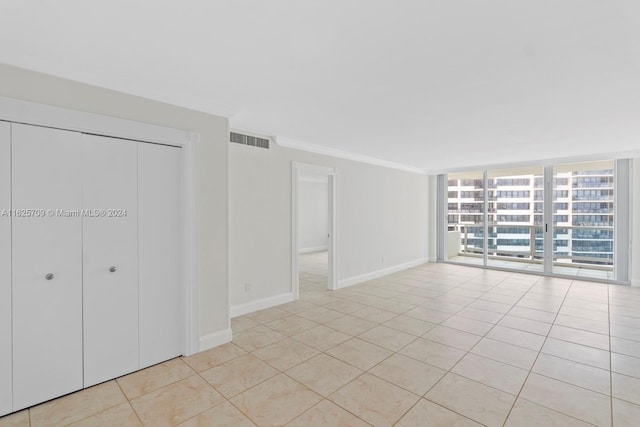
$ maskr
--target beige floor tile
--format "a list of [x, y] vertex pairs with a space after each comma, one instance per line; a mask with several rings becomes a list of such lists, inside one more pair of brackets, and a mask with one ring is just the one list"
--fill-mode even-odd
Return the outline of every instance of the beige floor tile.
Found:
[[378, 325], [376, 323], [350, 315], [345, 316], [326, 323], [325, 326], [327, 326], [352, 336], [358, 335]]
[[299, 427], [322, 426], [338, 426], [361, 427], [368, 427], [369, 424], [351, 414], [328, 400], [323, 400], [287, 425], [287, 427]]
[[506, 314], [511, 308], [513, 304], [507, 304], [479, 299], [469, 305], [469, 307], [476, 308], [497, 313], [502, 314]]
[[286, 335], [294, 335], [296, 334], [312, 328], [318, 325], [317, 323], [299, 316], [295, 315], [291, 315], [276, 320], [268, 323], [266, 325], [271, 328], [277, 331]]
[[613, 399], [613, 423], [614, 427], [637, 427], [640, 419], [640, 406], [617, 399]]
[[338, 311], [333, 310], [323, 307], [316, 307], [309, 310], [297, 313], [297, 315], [320, 324], [323, 324], [330, 321], [344, 316], [345, 314]]
[[337, 311], [345, 314], [349, 314], [366, 307], [366, 305], [357, 302], [344, 299], [341, 299], [334, 301], [322, 306], [325, 308]]
[[188, 365], [184, 363], [183, 359], [177, 358], [125, 376], [117, 379], [117, 381], [128, 399], [132, 399], [188, 377], [195, 373]]
[[201, 376], [227, 398], [234, 396], [278, 374], [278, 370], [270, 366], [253, 355], [248, 354], [224, 363], [201, 373]]
[[487, 386], [454, 374], [449, 373], [426, 394], [425, 398], [449, 409], [488, 426], [502, 426], [516, 397]]
[[394, 353], [378, 346], [356, 338], [353, 338], [327, 351], [326, 353], [362, 370], [367, 370], [374, 366]]
[[609, 371], [561, 358], [545, 354], [540, 354], [532, 370], [533, 372], [578, 386], [610, 396], [610, 373]]
[[502, 326], [496, 325], [485, 337], [504, 342], [521, 347], [536, 351], [536, 352], [540, 350], [545, 340], [544, 336]]
[[404, 315], [400, 315], [384, 323], [383, 325], [397, 330], [417, 336], [420, 336], [432, 329], [437, 325], [433, 323], [424, 321], [416, 318]]
[[366, 373], [328, 397], [331, 400], [374, 426], [391, 426], [401, 418], [403, 414], [407, 411], [418, 401], [419, 397], [374, 376]]
[[640, 406], [640, 379], [620, 374], [614, 372], [612, 375], [612, 389], [613, 397], [627, 401]]
[[538, 353], [534, 351], [487, 338], [483, 338], [470, 352], [485, 357], [526, 370], [531, 369]]
[[499, 313], [496, 313], [480, 309], [470, 307], [466, 307], [457, 314], [463, 317], [467, 317], [472, 319], [494, 324], [498, 322], [504, 315]]
[[609, 426], [611, 422], [611, 404], [608, 396], [533, 373], [531, 373], [526, 382], [520, 396], [525, 399], [589, 423], [601, 426]]
[[561, 340], [567, 341], [586, 346], [598, 348], [602, 350], [609, 350], [609, 335], [599, 334], [579, 329], [570, 328], [558, 325], [554, 325], [549, 333], [549, 337]]
[[471, 333], [477, 335], [485, 335], [494, 325], [491, 323], [484, 322], [456, 315], [456, 316], [451, 317], [442, 323], [442, 327], [443, 326]]
[[415, 305], [404, 303], [390, 299], [379, 303], [374, 306], [397, 314], [401, 314], [413, 309]]
[[263, 325], [262, 325], [246, 330], [234, 335], [233, 339], [233, 343], [247, 351], [253, 351], [269, 345], [286, 338], [286, 335], [281, 334]]
[[231, 319], [231, 328], [234, 334], [242, 331], [259, 325], [259, 323], [246, 316], [240, 316]]
[[327, 396], [340, 388], [360, 375], [363, 371], [340, 360], [325, 354], [320, 354], [306, 362], [291, 369], [286, 372], [286, 374], [323, 396]]
[[536, 334], [546, 336], [548, 333], [552, 325], [548, 323], [538, 321], [515, 316], [507, 315], [499, 322], [499, 325], [506, 327]]
[[191, 368], [197, 372], [200, 372], [211, 368], [232, 359], [246, 354], [246, 351], [232, 343], [227, 343], [209, 350], [203, 351], [183, 359]]
[[255, 356], [281, 371], [286, 370], [299, 364], [318, 354], [319, 351], [296, 340], [289, 338], [263, 348], [252, 353]]
[[296, 314], [303, 311], [306, 311], [317, 306], [307, 301], [299, 300], [279, 306], [283, 310], [290, 312], [288, 313]]
[[612, 371], [637, 378], [640, 378], [640, 358], [632, 357], [620, 354], [615, 353], [611, 353]]
[[132, 406], [144, 424], [156, 426], [175, 425], [185, 421], [202, 412], [224, 401], [222, 395], [216, 391], [203, 379], [198, 374], [137, 398], [131, 401]]
[[448, 314], [453, 315], [465, 308], [465, 305], [452, 303], [447, 301], [436, 301], [434, 300], [421, 305], [423, 307], [443, 312]]
[[445, 321], [452, 316], [452, 314], [420, 306], [415, 308], [404, 313], [405, 315], [419, 319], [428, 322], [438, 324]]
[[536, 426], [555, 427], [587, 427], [591, 425], [576, 419], [528, 401], [523, 399], [518, 399], [511, 412], [505, 426], [510, 427]]
[[29, 410], [22, 410], [24, 411], [17, 412], [6, 416], [0, 417], [0, 427], [30, 427]]
[[35, 427], [39, 426], [62, 425], [78, 421], [120, 404], [126, 402], [126, 398], [115, 381], [110, 381], [63, 397], [62, 397], [34, 407], [30, 409], [31, 425]]
[[374, 367], [369, 372], [374, 375], [396, 385], [417, 395], [423, 395], [439, 380], [446, 374], [446, 371], [400, 354], [395, 354]]
[[519, 317], [549, 323], [553, 323], [557, 314], [544, 311], [526, 308], [522, 307], [515, 306], [509, 311], [508, 315]]
[[[610, 324], [610, 332], [611, 336], [637, 341], [640, 341], [640, 327], [635, 326], [635, 327], [622, 326], [618, 325]], [[640, 317], [638, 321], [640, 324]]]
[[396, 425], [398, 427], [480, 427], [481, 425], [463, 416], [425, 399], [421, 399]]
[[409, 334], [381, 325], [380, 325], [360, 335], [359, 338], [388, 349], [392, 351], [397, 351], [416, 339], [416, 336]]
[[634, 357], [640, 358], [640, 342], [616, 337], [611, 337], [611, 351], [613, 352], [622, 354]]
[[567, 315], [596, 321], [607, 322], [608, 320], [608, 314], [605, 312], [590, 310], [577, 307], [567, 306], [563, 306], [559, 312], [559, 314], [563, 315]]
[[259, 426], [281, 426], [291, 421], [312, 407], [322, 399], [319, 395], [283, 374], [281, 374], [235, 397], [231, 401], [237, 408]]
[[596, 333], [608, 335], [609, 333], [609, 323], [597, 321], [571, 316], [561, 314], [560, 313], [553, 324], [588, 331]]
[[142, 424], [129, 403], [124, 403], [72, 424], [69, 426], [76, 427], [91, 427], [114, 426], [142, 426]]
[[548, 338], [540, 352], [571, 360], [603, 369], [610, 370], [610, 352], [578, 344], [552, 338]]
[[377, 307], [369, 306], [355, 312], [351, 315], [361, 318], [378, 324], [383, 323], [399, 315], [398, 314]]
[[525, 381], [529, 372], [525, 370], [474, 354], [470, 353], [458, 362], [458, 364], [450, 371], [457, 374], [484, 384], [513, 395], [517, 395]]
[[226, 401], [212, 408], [181, 424], [180, 427], [253, 427], [256, 425], [253, 423], [228, 401]]
[[423, 338], [453, 347], [461, 350], [468, 351], [481, 339], [481, 336], [443, 326], [438, 326], [423, 335]]
[[351, 338], [351, 336], [343, 333], [331, 328], [321, 325], [296, 335], [293, 338], [320, 351], [325, 351]]
[[254, 312], [246, 315], [247, 317], [256, 322], [261, 323], [267, 323], [289, 315], [290, 313], [277, 307], [270, 308]]
[[400, 351], [399, 353], [417, 360], [424, 362], [442, 369], [449, 370], [465, 355], [464, 351], [431, 341], [419, 338]]

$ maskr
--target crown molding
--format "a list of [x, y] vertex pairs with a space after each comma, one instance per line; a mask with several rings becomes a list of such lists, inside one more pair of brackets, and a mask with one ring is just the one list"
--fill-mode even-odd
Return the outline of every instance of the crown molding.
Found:
[[277, 146], [324, 155], [357, 162], [399, 170], [423, 175], [427, 175], [426, 171], [416, 167], [364, 155], [345, 151], [324, 146], [283, 137], [273, 137]]

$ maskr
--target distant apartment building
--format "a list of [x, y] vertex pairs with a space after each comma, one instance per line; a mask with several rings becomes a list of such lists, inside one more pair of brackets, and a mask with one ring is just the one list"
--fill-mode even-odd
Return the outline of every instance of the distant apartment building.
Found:
[[[559, 172], [555, 174], [553, 185], [553, 246], [554, 262], [573, 263], [609, 266], [613, 264], [614, 186], [614, 169], [598, 170]], [[488, 256], [525, 259], [541, 262], [543, 254], [544, 200], [543, 174], [488, 177], [487, 188], [487, 240]], [[484, 246], [484, 182], [482, 178], [448, 179], [448, 229], [460, 231], [460, 255], [482, 254]]]

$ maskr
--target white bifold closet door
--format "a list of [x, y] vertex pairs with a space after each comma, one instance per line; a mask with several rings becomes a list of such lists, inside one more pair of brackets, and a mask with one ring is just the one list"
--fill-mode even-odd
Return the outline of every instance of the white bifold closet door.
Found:
[[182, 289], [181, 284], [183, 260], [182, 241], [183, 229], [182, 212], [183, 200], [181, 192], [182, 161], [180, 148], [153, 144], [139, 144], [138, 149], [139, 263], [139, 311], [140, 369], [182, 355], [184, 331]]
[[11, 329], [12, 321], [11, 294], [11, 219], [10, 215], [11, 201], [11, 132], [9, 123], [0, 121], [0, 212], [5, 212], [0, 217], [0, 416], [12, 411], [12, 333]]
[[88, 387], [138, 369], [138, 276], [137, 201], [137, 143], [113, 138], [84, 135], [83, 168], [83, 207], [88, 210], [82, 218], [83, 234], [84, 366], [84, 386]]
[[13, 411], [83, 388], [82, 311], [82, 223], [80, 217], [67, 217], [51, 215], [56, 209], [76, 210], [81, 208], [82, 137], [80, 133], [16, 124], [12, 124], [12, 204], [14, 209], [43, 209], [50, 214], [13, 217], [12, 256], [13, 329]]

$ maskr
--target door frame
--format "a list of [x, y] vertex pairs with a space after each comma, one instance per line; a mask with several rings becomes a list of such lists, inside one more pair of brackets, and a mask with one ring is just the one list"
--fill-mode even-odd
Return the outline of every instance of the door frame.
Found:
[[300, 176], [301, 171], [312, 173], [318, 175], [327, 176], [328, 180], [328, 226], [329, 230], [328, 237], [328, 282], [327, 286], [329, 290], [338, 290], [337, 271], [337, 191], [338, 185], [337, 172], [335, 168], [292, 161], [291, 166], [291, 187], [292, 191], [291, 200], [291, 225], [291, 260], [292, 270], [291, 277], [293, 300], [299, 300], [298, 224], [298, 192]]
[[0, 96], [0, 121], [12, 122], [44, 127], [55, 128], [83, 133], [129, 140], [135, 143], [143, 142], [174, 146], [182, 149], [183, 174], [182, 178], [183, 250], [184, 256], [182, 260], [184, 281], [182, 310], [184, 314], [184, 329], [183, 352], [186, 357], [200, 351], [199, 304], [200, 276], [199, 253], [200, 248], [199, 217], [199, 157], [200, 133], [171, 128], [54, 106], [4, 97]]

